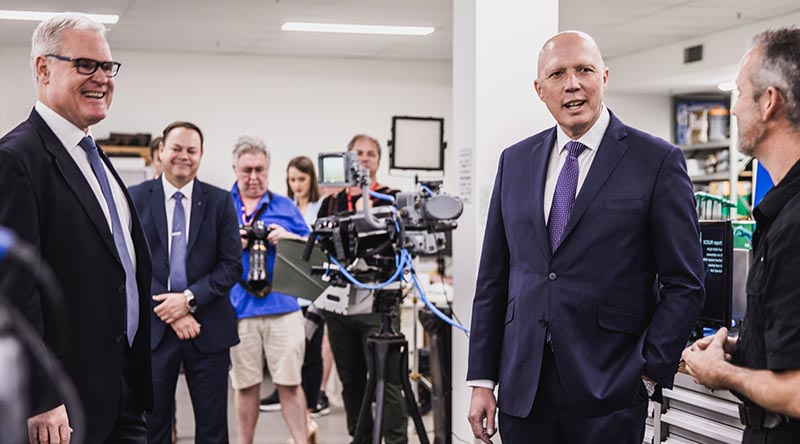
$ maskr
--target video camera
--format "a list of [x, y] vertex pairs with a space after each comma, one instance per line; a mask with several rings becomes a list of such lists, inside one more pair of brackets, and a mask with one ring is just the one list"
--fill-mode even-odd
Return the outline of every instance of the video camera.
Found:
[[249, 261], [249, 269], [247, 277], [247, 281], [240, 281], [240, 285], [247, 291], [257, 297], [263, 297], [271, 292], [272, 285], [271, 278], [268, 271], [266, 262], [267, 252], [267, 237], [272, 230], [265, 225], [264, 221], [257, 220], [251, 225], [241, 225], [239, 228], [245, 231], [244, 237], [248, 239]]
[[[362, 211], [320, 218], [316, 222], [306, 250], [309, 255], [315, 239], [324, 253], [346, 268], [349, 273], [363, 282], [379, 282], [388, 279], [400, 267], [402, 252], [406, 252], [412, 256], [423, 254], [434, 254], [446, 248], [445, 233], [458, 227], [456, 220], [464, 209], [460, 199], [441, 192], [442, 181], [421, 181], [417, 192], [401, 192], [391, 196], [369, 191], [369, 172], [360, 164], [354, 152], [340, 153], [319, 154], [320, 183], [324, 186], [359, 186], [363, 196], [371, 196], [391, 202], [391, 205], [371, 206], [369, 197], [363, 199], [364, 207]], [[343, 287], [349, 283], [338, 266], [329, 267], [311, 271], [318, 273], [328, 273], [331, 285]]]

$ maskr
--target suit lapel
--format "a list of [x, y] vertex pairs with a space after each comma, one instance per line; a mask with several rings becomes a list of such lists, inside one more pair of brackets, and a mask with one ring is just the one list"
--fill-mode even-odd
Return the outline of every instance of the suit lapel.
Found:
[[111, 231], [102, 209], [86, 179], [69, 153], [38, 113], [34, 109], [29, 118], [32, 124], [37, 130], [43, 139], [45, 148], [54, 158], [59, 171], [78, 200], [103, 241], [116, 258], [120, 261]]
[[544, 218], [544, 192], [551, 151], [555, 143], [555, 138], [556, 132], [554, 127], [550, 133], [544, 137], [542, 144], [534, 145], [531, 149], [531, 162], [530, 166], [531, 170], [530, 178], [531, 178], [530, 190], [533, 219], [533, 230], [544, 257], [550, 258], [551, 254], [547, 229], [546, 222]]
[[622, 140], [628, 136], [624, 125], [611, 112], [611, 120], [580, 191], [576, 197], [575, 203], [562, 236], [562, 244], [577, 224], [588, 207], [607, 180], [628, 148]]
[[194, 243], [195, 244], [200, 228], [203, 223], [205, 210], [207, 206], [207, 197], [202, 183], [195, 179], [194, 187], [192, 195], [192, 205], [188, 244], [187, 245], [187, 258], [191, 254]]
[[167, 257], [169, 257], [168, 228], [165, 204], [165, 198], [162, 180], [159, 178], [151, 183], [149, 191], [150, 195], [148, 200], [150, 205], [150, 213], [156, 228], [156, 232], [159, 240]]

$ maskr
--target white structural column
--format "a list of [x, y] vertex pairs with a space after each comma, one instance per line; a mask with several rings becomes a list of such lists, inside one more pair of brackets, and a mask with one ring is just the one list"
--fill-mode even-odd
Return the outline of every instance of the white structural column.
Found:
[[[454, 309], [461, 320], [469, 325], [477, 271], [480, 258], [487, 211], [499, 156], [504, 148], [553, 124], [552, 118], [536, 95], [533, 85], [536, 74], [538, 52], [545, 40], [558, 31], [558, 0], [453, 0], [454, 12], [453, 53], [453, 137], [451, 147], [455, 152], [448, 170], [449, 186], [454, 188], [465, 202], [464, 212], [459, 221], [459, 228], [453, 233]], [[452, 424], [455, 442], [474, 442], [466, 418], [471, 392], [465, 385], [468, 344], [467, 338], [459, 330], [453, 330], [453, 393]], [[519, 193], [542, 192], [520, 186]]]

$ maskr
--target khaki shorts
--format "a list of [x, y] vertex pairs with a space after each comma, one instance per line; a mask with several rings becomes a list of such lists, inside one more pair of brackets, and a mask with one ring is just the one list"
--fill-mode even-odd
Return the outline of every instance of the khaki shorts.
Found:
[[230, 349], [232, 367], [229, 373], [232, 387], [236, 389], [243, 389], [260, 384], [263, 380], [265, 359], [274, 384], [289, 386], [301, 385], [301, 371], [304, 360], [305, 344], [304, 317], [299, 309], [292, 313], [245, 318], [238, 321], [238, 334], [241, 342]]

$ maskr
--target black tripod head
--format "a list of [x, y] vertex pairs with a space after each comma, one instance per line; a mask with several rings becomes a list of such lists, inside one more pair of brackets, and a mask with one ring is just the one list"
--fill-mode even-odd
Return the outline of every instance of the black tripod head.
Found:
[[388, 337], [392, 338], [401, 336], [403, 335], [394, 329], [394, 319], [398, 317], [397, 309], [403, 297], [402, 291], [398, 289], [392, 290], [377, 290], [373, 292], [373, 313], [381, 313], [381, 327], [377, 332], [370, 334], [370, 336], [383, 337]]

